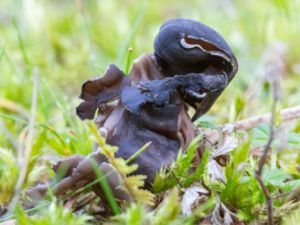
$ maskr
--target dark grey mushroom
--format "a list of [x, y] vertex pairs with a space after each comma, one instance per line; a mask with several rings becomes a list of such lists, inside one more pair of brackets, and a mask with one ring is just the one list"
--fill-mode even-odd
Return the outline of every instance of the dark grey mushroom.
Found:
[[[236, 74], [238, 66], [235, 58], [230, 48], [221, 35], [212, 29], [197, 21], [185, 19], [172, 19], [162, 25], [154, 43], [154, 53], [141, 55], [134, 63], [128, 77], [114, 65], [110, 65], [102, 77], [87, 81], [83, 84], [80, 98], [84, 100], [77, 108], [77, 115], [82, 119], [93, 119], [97, 110], [96, 123], [101, 135], [105, 136], [108, 144], [115, 145], [119, 147], [116, 157], [127, 159], [148, 142], [152, 143], [147, 150], [140, 154], [134, 161], [139, 167], [136, 173], [147, 175], [146, 185], [148, 189], [156, 173], [163, 167], [168, 167], [175, 159], [180, 148], [185, 150], [196, 134], [194, 126], [192, 122], [206, 112]], [[64, 176], [54, 188], [56, 194], [61, 195], [69, 189], [79, 187], [94, 179], [95, 175], [90, 164], [90, 158], [81, 158], [75, 157], [58, 164], [57, 168], [62, 167], [66, 171]], [[105, 157], [95, 153], [91, 153], [102, 170], [107, 171], [112, 169], [107, 165]], [[109, 182], [116, 196], [127, 196], [117, 191], [118, 182], [116, 174], [110, 178]], [[194, 107], [196, 111], [192, 118], [188, 115], [188, 106]], [[101, 188], [95, 187], [95, 192], [102, 197]], [[111, 104], [113, 100], [116, 104]]]
[[[98, 115], [96, 121], [102, 134], [105, 135], [108, 143], [120, 147], [117, 155], [126, 159], [132, 155], [147, 142], [151, 140], [152, 144], [147, 150], [137, 157], [134, 162], [140, 164], [137, 172], [147, 175], [147, 185], [151, 182], [156, 172], [173, 162], [180, 148], [185, 149], [196, 134], [192, 122], [207, 111], [229, 83], [237, 71], [237, 62], [230, 48], [221, 35], [212, 29], [197, 21], [185, 19], [172, 19], [162, 25], [155, 40], [153, 54], [144, 54], [135, 61], [127, 78], [122, 71], [111, 65], [102, 78], [85, 82], [82, 89], [81, 97], [84, 101], [77, 109], [78, 115], [82, 118], [90, 118], [98, 107]], [[187, 105], [194, 107], [196, 111], [192, 119], [189, 117]], [[113, 107], [108, 103], [113, 99], [118, 99], [118, 103]], [[107, 85], [103, 81], [110, 78], [111, 82]]]

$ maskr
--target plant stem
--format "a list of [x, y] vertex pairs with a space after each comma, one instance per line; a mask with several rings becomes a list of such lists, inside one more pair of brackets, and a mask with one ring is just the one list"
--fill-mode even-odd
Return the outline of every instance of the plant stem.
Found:
[[266, 162], [268, 153], [271, 148], [271, 145], [274, 139], [275, 125], [275, 116], [277, 103], [278, 99], [278, 94], [277, 96], [275, 92], [273, 99], [272, 109], [271, 114], [270, 129], [270, 133], [268, 141], [259, 160], [257, 169], [255, 172], [255, 177], [259, 183], [265, 197], [266, 201], [267, 208], [268, 222], [269, 225], [274, 225], [273, 214], [273, 201], [269, 191], [265, 183], [263, 182], [262, 175], [263, 168]]

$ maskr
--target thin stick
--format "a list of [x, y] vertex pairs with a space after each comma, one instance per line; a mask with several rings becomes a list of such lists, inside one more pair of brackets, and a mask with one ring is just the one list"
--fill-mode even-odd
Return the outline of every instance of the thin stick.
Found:
[[[251, 117], [246, 119], [225, 124], [221, 127], [226, 128], [230, 128], [234, 130], [247, 130], [252, 128], [262, 123], [267, 123], [271, 120], [272, 114], [273, 113], [269, 113], [259, 116]], [[282, 122], [285, 122], [299, 118], [300, 118], [300, 104], [296, 106], [292, 107], [281, 110], [280, 114], [280, 118]]]
[[258, 164], [258, 168], [255, 172], [255, 177], [259, 183], [260, 186], [262, 190], [266, 200], [267, 209], [268, 213], [268, 221], [269, 225], [274, 225], [273, 216], [273, 209], [272, 198], [270, 195], [269, 191], [264, 183], [262, 179], [262, 170], [264, 165], [265, 165], [267, 157], [269, 151], [274, 138], [274, 132], [275, 116], [275, 112], [276, 108], [277, 100], [274, 99], [273, 105], [272, 108], [272, 114], [271, 119], [270, 132], [269, 139], [263, 151], [263, 153], [259, 160]]
[[262, 190], [266, 200], [267, 209], [268, 223], [270, 225], [274, 225], [273, 214], [273, 200], [267, 187], [262, 178], [262, 173], [264, 165], [266, 164], [267, 156], [271, 148], [271, 145], [274, 139], [275, 127], [275, 116], [277, 103], [279, 99], [280, 85], [279, 80], [277, 76], [274, 76], [272, 80], [271, 81], [273, 92], [273, 102], [271, 111], [270, 130], [269, 140], [268, 141], [259, 160], [257, 169], [255, 172], [255, 177], [257, 180]]
[[33, 79], [34, 81], [32, 98], [31, 115], [29, 120], [28, 129], [28, 133], [26, 141], [26, 145], [24, 150], [23, 152], [19, 151], [18, 154], [18, 159], [21, 161], [20, 166], [20, 172], [16, 186], [14, 196], [11, 202], [8, 212], [12, 212], [14, 210], [15, 206], [18, 201], [22, 186], [26, 178], [28, 166], [29, 161], [32, 148], [33, 138], [34, 135], [35, 117], [37, 105], [37, 101], [38, 79], [38, 73], [36, 67], [33, 71]]

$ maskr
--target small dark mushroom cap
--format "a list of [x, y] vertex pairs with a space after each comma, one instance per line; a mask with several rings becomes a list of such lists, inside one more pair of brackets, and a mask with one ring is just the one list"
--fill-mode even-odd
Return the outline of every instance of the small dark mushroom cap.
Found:
[[157, 57], [158, 62], [163, 68], [166, 67], [168, 75], [180, 74], [180, 69], [184, 72], [188, 73], [195, 72], [203, 72], [208, 67], [212, 65], [226, 72], [230, 80], [235, 73], [236, 73], [238, 65], [234, 55], [232, 51], [226, 42], [220, 34], [211, 28], [197, 21], [186, 19], [173, 19], [164, 23], [161, 27], [154, 43], [155, 56]]
[[232, 51], [226, 42], [220, 34], [211, 28], [197, 21], [186, 19], [172, 19], [162, 25], [155, 40], [154, 47], [154, 55], [157, 62], [160, 66], [163, 73], [167, 76], [181, 75], [193, 73], [206, 73], [210, 74], [214, 73], [219, 76], [223, 74], [227, 75], [227, 82], [223, 89], [217, 90], [213, 93], [207, 93], [207, 97], [196, 100], [193, 96], [201, 96], [203, 93], [187, 89], [184, 93], [190, 93], [185, 100], [195, 109], [195, 113], [192, 118], [193, 121], [197, 119], [202, 115], [207, 112], [237, 72], [238, 66], [237, 61]]

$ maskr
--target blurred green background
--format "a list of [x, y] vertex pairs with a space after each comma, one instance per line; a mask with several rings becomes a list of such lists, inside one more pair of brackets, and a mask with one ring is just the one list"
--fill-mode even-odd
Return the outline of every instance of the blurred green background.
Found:
[[[153, 40], [161, 24], [166, 20], [172, 18], [189, 18], [198, 20], [212, 27], [222, 34], [234, 51], [239, 63], [239, 72], [208, 114], [202, 118], [219, 124], [261, 114], [270, 111], [271, 95], [269, 81], [273, 75], [266, 72], [267, 65], [271, 62], [279, 65], [281, 85], [281, 106], [286, 107], [299, 104], [300, 58], [299, 38], [300, 16], [300, 0], [255, 0], [247, 1], [219, 0], [201, 1], [197, 0], [185, 1], [168, 0], [170, 1], [101, 0], [53, 1], [39, 0], [1, 0], [0, 5], [0, 119], [1, 125], [0, 146], [14, 150], [13, 141], [22, 145], [27, 128], [32, 103], [33, 71], [37, 71], [39, 77], [36, 116], [36, 141], [40, 139], [38, 151], [56, 150], [59, 154], [68, 155], [77, 152], [86, 154], [92, 150], [86, 129], [75, 115], [75, 107], [80, 101], [78, 97], [81, 85], [85, 80], [102, 74], [109, 63], [115, 63], [124, 71], [129, 47], [133, 48], [132, 60], [144, 52], [152, 52]], [[300, 127], [298, 120], [294, 126]]]

